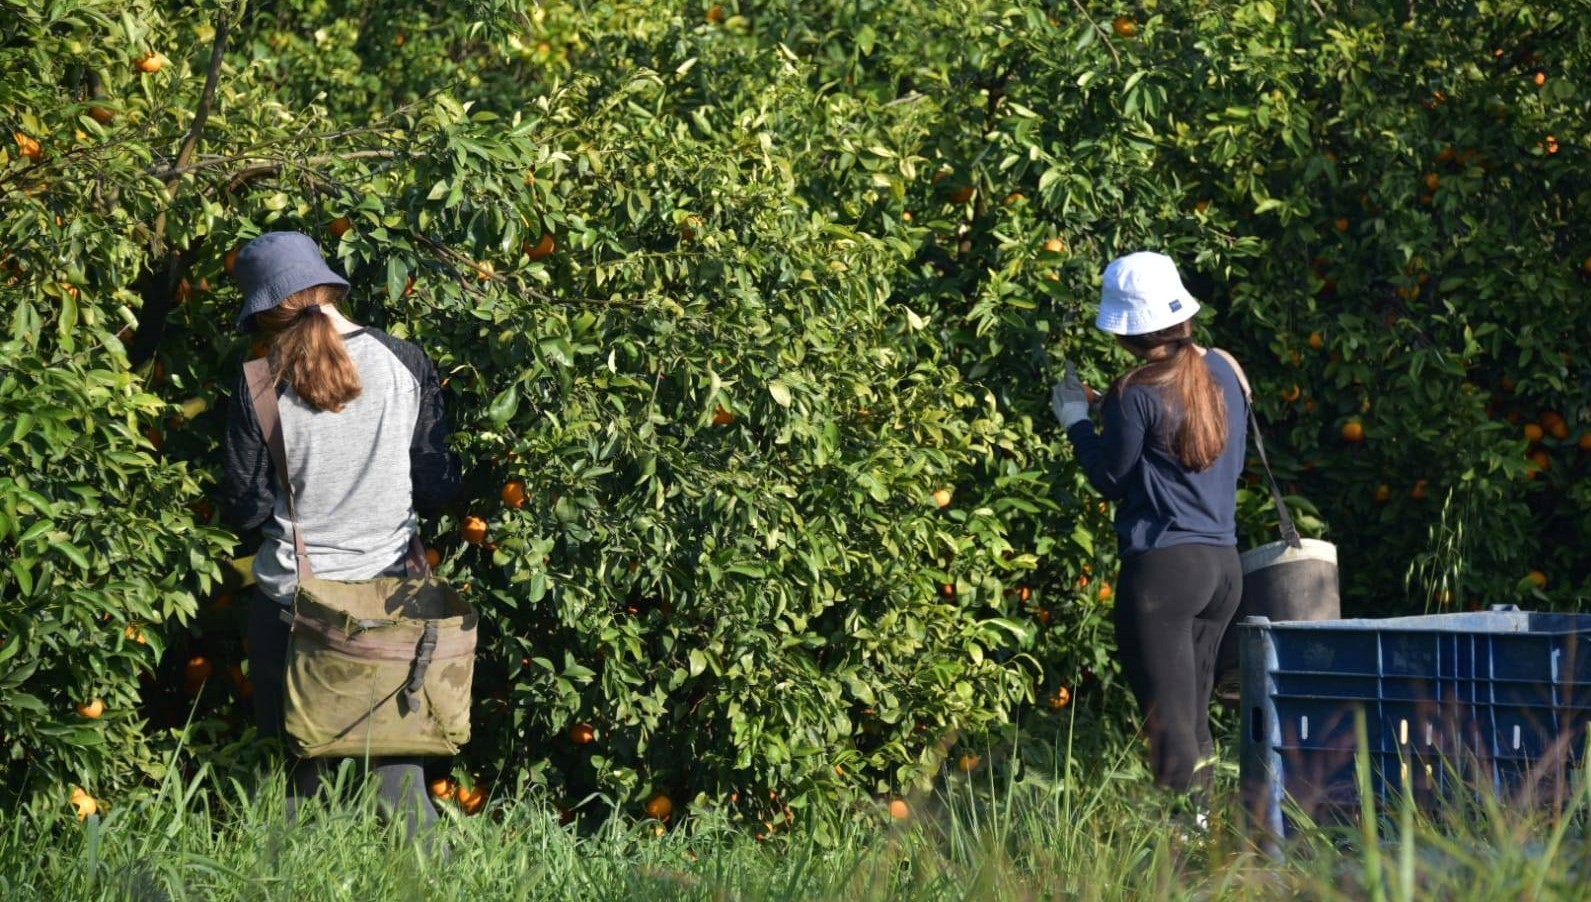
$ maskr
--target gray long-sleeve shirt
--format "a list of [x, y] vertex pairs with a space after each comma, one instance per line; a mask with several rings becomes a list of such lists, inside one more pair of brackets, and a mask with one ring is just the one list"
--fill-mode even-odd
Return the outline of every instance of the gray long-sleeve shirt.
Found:
[[[403, 555], [417, 527], [417, 511], [432, 513], [452, 500], [460, 485], [457, 457], [447, 450], [445, 414], [435, 367], [417, 346], [368, 327], [342, 336], [359, 376], [362, 393], [338, 412], [314, 410], [285, 385], [278, 388], [281, 425], [299, 523], [316, 577], [337, 580], [358, 580], [401, 571]], [[242, 530], [260, 528], [264, 539], [254, 564], [256, 582], [264, 593], [282, 604], [290, 603], [297, 585], [291, 516], [243, 380], [230, 403], [226, 448], [225, 498], [227, 519]]]

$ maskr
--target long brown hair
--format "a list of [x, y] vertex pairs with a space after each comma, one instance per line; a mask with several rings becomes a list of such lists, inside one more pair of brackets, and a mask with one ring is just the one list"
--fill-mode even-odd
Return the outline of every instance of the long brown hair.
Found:
[[1185, 322], [1165, 329], [1136, 336], [1118, 336], [1119, 342], [1149, 361], [1119, 378], [1113, 390], [1118, 392], [1132, 384], [1145, 384], [1161, 388], [1163, 401], [1174, 420], [1173, 432], [1168, 438], [1168, 445], [1184, 466], [1195, 471], [1203, 471], [1213, 465], [1225, 448], [1228, 437], [1227, 411], [1224, 392], [1208, 366], [1206, 358], [1193, 346], [1191, 323]]
[[[338, 285], [318, 285], [292, 294], [275, 307], [256, 315], [255, 320], [271, 342], [270, 358], [273, 378], [289, 382], [297, 396], [317, 410], [337, 412], [361, 394], [362, 389], [357, 370], [347, 352], [340, 334], [324, 308], [334, 308], [344, 292]], [[318, 306], [320, 310], [306, 311], [310, 306]]]

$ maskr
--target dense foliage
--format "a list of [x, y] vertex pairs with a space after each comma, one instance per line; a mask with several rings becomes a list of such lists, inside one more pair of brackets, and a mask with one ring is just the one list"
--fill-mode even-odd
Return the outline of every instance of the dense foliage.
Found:
[[[488, 621], [470, 778], [544, 784], [560, 799], [711, 801], [778, 828], [817, 793], [847, 803], [905, 792], [979, 748], [1078, 700], [1093, 714], [1125, 710], [1110, 668], [1110, 510], [1089, 493], [1047, 408], [1047, 387], [1062, 357], [1102, 388], [1126, 359], [1089, 327], [1099, 271], [1113, 254], [1146, 247], [1171, 252], [1208, 308], [1207, 335], [1245, 360], [1279, 470], [1308, 528], [1341, 544], [1347, 607], [1373, 613], [1502, 602], [1571, 606], [1591, 581], [1580, 546], [1591, 536], [1585, 330], [1576, 313], [1591, 271], [1585, 18], [1555, 4], [1056, 3], [916, 0], [780, 3], [283, 2], [266, 4], [0, 0], [0, 84], [4, 355], [0, 386], [0, 739], [7, 788], [63, 806], [71, 783], [112, 798], [159, 769], [158, 748], [191, 720], [217, 762], [246, 762], [241, 594], [229, 559], [253, 552], [218, 523], [211, 501], [224, 405], [250, 341], [228, 329], [239, 298], [226, 276], [228, 253], [262, 230], [298, 228], [317, 236], [353, 282], [352, 315], [422, 344], [445, 372], [470, 499], [426, 534]], [[1265, 494], [1241, 493], [1246, 540], [1269, 529]]]

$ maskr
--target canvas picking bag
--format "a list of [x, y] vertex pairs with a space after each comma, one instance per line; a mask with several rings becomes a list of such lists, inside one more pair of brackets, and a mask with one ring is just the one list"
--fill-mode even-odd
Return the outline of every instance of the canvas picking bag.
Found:
[[300, 757], [451, 756], [470, 738], [469, 715], [479, 615], [444, 581], [432, 575], [417, 536], [412, 540], [406, 560], [407, 576], [354, 581], [325, 580], [314, 576], [298, 521], [287, 466], [275, 385], [265, 358], [245, 364], [246, 383], [292, 515], [298, 586], [291, 610], [282, 614], [291, 627], [285, 670], [285, 740], [290, 753]]
[[1336, 545], [1321, 540], [1301, 538], [1267, 459], [1246, 376], [1234, 359], [1223, 351], [1212, 349], [1231, 365], [1242, 387], [1250, 431], [1277, 508], [1281, 538], [1240, 553], [1244, 581], [1240, 604], [1218, 652], [1216, 682], [1230, 696], [1237, 680], [1237, 625], [1246, 617], [1262, 616], [1274, 621], [1322, 620], [1340, 618], [1340, 599]]

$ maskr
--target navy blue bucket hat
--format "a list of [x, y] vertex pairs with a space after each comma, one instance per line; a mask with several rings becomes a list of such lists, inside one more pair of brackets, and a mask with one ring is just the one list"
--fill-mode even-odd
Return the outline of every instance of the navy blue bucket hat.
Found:
[[274, 308], [295, 293], [319, 285], [336, 285], [346, 294], [350, 284], [328, 266], [317, 243], [303, 232], [267, 232], [247, 243], [238, 253], [233, 273], [243, 293], [243, 305], [237, 321], [239, 332], [249, 332], [255, 328], [254, 315]]

